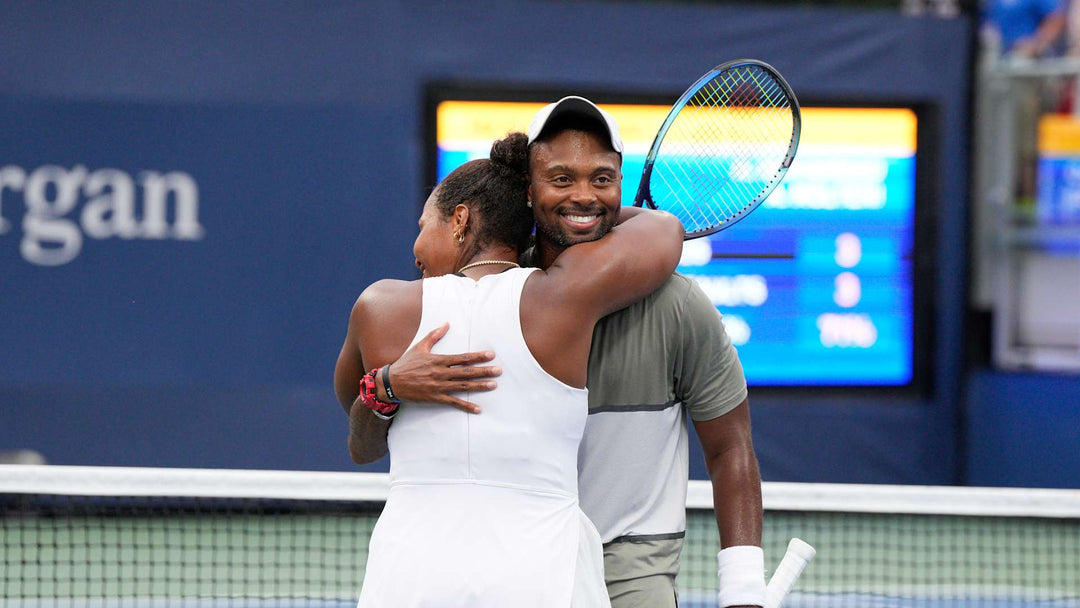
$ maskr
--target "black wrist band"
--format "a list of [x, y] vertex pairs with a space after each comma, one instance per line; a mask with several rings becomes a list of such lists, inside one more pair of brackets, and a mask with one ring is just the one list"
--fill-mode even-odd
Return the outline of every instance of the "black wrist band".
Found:
[[390, 403], [399, 404], [402, 402], [394, 395], [390, 382], [390, 377], [389, 372], [390, 364], [386, 364], [381, 370], [381, 375], [384, 388]]

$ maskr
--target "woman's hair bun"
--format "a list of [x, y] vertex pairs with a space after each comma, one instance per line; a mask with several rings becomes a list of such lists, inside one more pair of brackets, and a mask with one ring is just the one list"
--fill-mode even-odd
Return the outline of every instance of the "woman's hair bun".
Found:
[[526, 134], [521, 132], [511, 132], [505, 138], [495, 141], [492, 146], [489, 155], [490, 160], [501, 165], [508, 167], [523, 176], [527, 174], [528, 168], [528, 138]]

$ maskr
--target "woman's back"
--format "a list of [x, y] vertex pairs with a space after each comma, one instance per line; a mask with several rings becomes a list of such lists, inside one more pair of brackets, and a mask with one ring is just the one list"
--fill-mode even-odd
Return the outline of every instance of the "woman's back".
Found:
[[472, 397], [484, 408], [482, 416], [422, 403], [404, 403], [389, 430], [391, 491], [371, 541], [371, 553], [379, 557], [369, 563], [360, 606], [457, 606], [475, 608], [514, 606], [542, 608], [571, 605], [572, 598], [583, 606], [608, 606], [603, 584], [600, 537], [577, 504], [577, 454], [587, 415], [587, 391], [565, 385], [545, 372], [531, 354], [523, 338], [520, 323], [521, 291], [534, 269], [512, 269], [475, 280], [455, 275], [424, 279], [422, 289], [422, 314], [414, 342], [447, 321], [451, 328], [435, 350], [490, 349], [497, 353], [496, 363], [505, 369], [496, 390]]
[[494, 363], [504, 370], [494, 391], [474, 394], [467, 397], [482, 406], [482, 415], [473, 415], [455, 409], [417, 404], [402, 407], [390, 429], [391, 477], [395, 483], [412, 480], [467, 480], [479, 483], [502, 483], [577, 496], [576, 457], [587, 414], [587, 391], [567, 385], [549, 375], [534, 358], [522, 336], [520, 310], [522, 286], [536, 269], [511, 269], [501, 273], [482, 276], [478, 281], [454, 275], [423, 280], [423, 312], [414, 342], [445, 322], [451, 323], [448, 333], [435, 347], [432, 352], [491, 350], [497, 354]]

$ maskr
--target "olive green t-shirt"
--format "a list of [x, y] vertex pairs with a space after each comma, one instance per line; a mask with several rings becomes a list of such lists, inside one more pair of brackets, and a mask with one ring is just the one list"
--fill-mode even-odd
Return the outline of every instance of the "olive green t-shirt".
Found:
[[746, 382], [738, 356], [717, 310], [695, 281], [676, 273], [657, 291], [638, 302], [601, 320], [595, 328], [588, 370], [589, 416], [579, 453], [579, 495], [582, 508], [594, 523], [605, 544], [605, 566], [608, 582], [658, 574], [677, 574], [685, 524], [685, 506], [688, 472], [688, 439], [684, 411], [699, 422], [723, 416], [747, 397]]

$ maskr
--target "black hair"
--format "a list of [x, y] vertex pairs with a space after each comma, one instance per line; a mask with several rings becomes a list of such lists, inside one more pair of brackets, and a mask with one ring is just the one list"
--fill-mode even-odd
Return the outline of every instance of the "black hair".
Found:
[[528, 138], [523, 132], [511, 132], [504, 138], [493, 143], [488, 158], [468, 162], [451, 172], [436, 189], [436, 205], [444, 217], [449, 217], [458, 204], [464, 204], [480, 217], [476, 223], [470, 222], [469, 229], [474, 231], [477, 247], [499, 242], [520, 251], [526, 249], [533, 227], [533, 214], [527, 204]]

